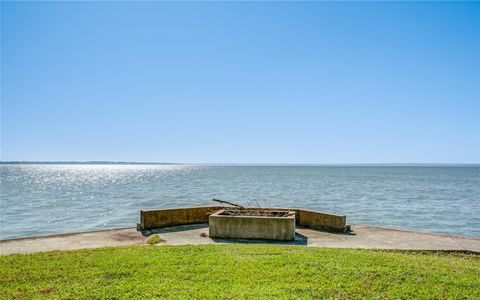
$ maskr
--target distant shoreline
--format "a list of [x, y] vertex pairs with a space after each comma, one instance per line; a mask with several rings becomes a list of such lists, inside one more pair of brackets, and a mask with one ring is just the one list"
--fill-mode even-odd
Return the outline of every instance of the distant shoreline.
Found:
[[159, 162], [134, 162], [112, 161], [0, 161], [0, 165], [185, 165], [208, 166], [314, 166], [337, 167], [480, 167], [480, 164], [468, 163], [325, 163], [248, 163], [181, 163]]
[[39, 164], [46, 165], [44, 164], [51, 165], [182, 165], [181, 163], [177, 163], [155, 162], [132, 162], [110, 161], [0, 161], [0, 165], [32, 165], [30, 164], [39, 165]]

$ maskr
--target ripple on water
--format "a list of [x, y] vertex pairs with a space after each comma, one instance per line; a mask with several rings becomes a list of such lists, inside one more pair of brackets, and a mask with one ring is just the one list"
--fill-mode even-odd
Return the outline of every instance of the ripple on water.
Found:
[[480, 167], [336, 167], [314, 166], [214, 166], [112, 165], [0, 165], [1, 209], [0, 239], [129, 226], [134, 226], [139, 217], [139, 210], [148, 208], [211, 204], [210, 198], [224, 198], [247, 205], [262, 206], [302, 207], [346, 214], [349, 222], [408, 228], [480, 237]]

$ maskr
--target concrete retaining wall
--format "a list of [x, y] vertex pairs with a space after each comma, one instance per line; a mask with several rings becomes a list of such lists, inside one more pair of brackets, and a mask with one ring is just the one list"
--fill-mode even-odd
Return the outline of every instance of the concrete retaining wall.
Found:
[[222, 207], [216, 206], [201, 206], [197, 207], [189, 207], [175, 208], [157, 209], [141, 210], [140, 215], [140, 222], [139, 227], [140, 230], [157, 228], [189, 224], [208, 223], [209, 215], [223, 208]]
[[[219, 210], [225, 208], [220, 206], [201, 206], [197, 207], [191, 207], [143, 210], [140, 213], [140, 219], [139, 228], [140, 230], [190, 224], [204, 223], [208, 223], [209, 215]], [[304, 209], [294, 208], [267, 208], [273, 210], [292, 211], [296, 211], [296, 223], [298, 226], [330, 231], [343, 231], [346, 227], [346, 216]]]
[[294, 240], [295, 236], [295, 215], [280, 217], [256, 216], [240, 216], [222, 215], [223, 209], [209, 216], [209, 236], [213, 238], [229, 238], [252, 239], [282, 240], [285, 241]]
[[346, 226], [346, 216], [342, 215], [338, 215], [329, 213], [315, 211], [303, 209], [297, 209], [297, 225], [303, 227], [308, 227], [316, 229], [331, 231], [341, 231], [345, 230]]

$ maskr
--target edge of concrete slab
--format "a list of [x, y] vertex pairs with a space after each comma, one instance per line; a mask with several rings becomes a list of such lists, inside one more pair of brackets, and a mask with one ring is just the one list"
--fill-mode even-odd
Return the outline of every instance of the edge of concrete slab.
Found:
[[[480, 238], [467, 237], [438, 233], [421, 232], [408, 229], [383, 227], [374, 225], [352, 224], [353, 233], [335, 233], [320, 231], [309, 228], [297, 227], [297, 234], [303, 237], [303, 242], [282, 243], [278, 245], [299, 245], [313, 247], [391, 250], [408, 251], [422, 251], [480, 253]], [[20, 253], [27, 253], [62, 250], [73, 250], [89, 248], [110, 247], [134, 245], [146, 245], [147, 238], [134, 227], [118, 228], [85, 232], [57, 234], [53, 235], [0, 240], [0, 255]], [[208, 233], [208, 225], [205, 223], [170, 227], [150, 231], [153, 234], [158, 234], [167, 242], [158, 244], [155, 246], [170, 245], [190, 245], [236, 243], [267, 243], [278, 244], [267, 241], [252, 241], [220, 240], [206, 237], [201, 233]]]

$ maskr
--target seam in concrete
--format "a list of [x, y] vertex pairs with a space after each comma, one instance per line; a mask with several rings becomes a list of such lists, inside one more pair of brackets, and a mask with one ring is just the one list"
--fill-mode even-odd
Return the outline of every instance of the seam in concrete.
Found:
[[450, 237], [455, 243], [456, 244], [460, 247], [465, 250], [470, 251], [470, 250], [465, 247], [458, 241], [456, 236], [450, 236]]
[[419, 233], [423, 234], [440, 236], [447, 237], [461, 238], [477, 240], [480, 238], [460, 235], [454, 235], [446, 233], [434, 232], [425, 231], [408, 228], [393, 227], [385, 226], [374, 225], [370, 224], [365, 224], [351, 223], [349, 224], [353, 226], [357, 225], [366, 227], [370, 227], [378, 229], [382, 229], [392, 231], [408, 232], [415, 233]]
[[56, 234], [39, 236], [26, 237], [16, 238], [6, 239], [0, 240], [0, 243], [6, 242], [17, 241], [25, 240], [46, 239], [50, 238], [63, 237], [75, 235], [82, 234], [96, 233], [107, 232], [123, 230], [128, 229], [133, 229], [136, 227], [117, 227], [119, 228], [114, 228], [97, 230], [78, 232], [72, 232]]

